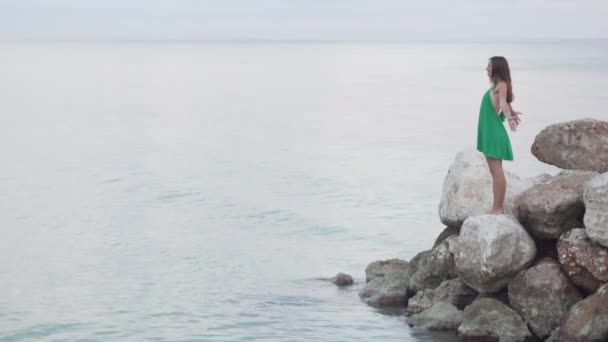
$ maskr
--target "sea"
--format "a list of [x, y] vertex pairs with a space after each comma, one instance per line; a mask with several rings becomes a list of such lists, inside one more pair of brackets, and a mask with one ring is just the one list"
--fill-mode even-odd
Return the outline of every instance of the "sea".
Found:
[[[0, 50], [0, 341], [381, 341], [386, 342], [451, 341], [454, 337], [407, 327], [402, 311], [370, 307], [361, 301], [357, 293], [365, 284], [365, 266], [373, 261], [394, 258], [408, 260], [430, 247], [444, 227], [437, 216], [443, 181], [458, 151], [475, 148], [478, 113], [482, 97], [489, 85], [485, 69], [489, 56], [502, 55], [510, 61], [516, 109], [523, 113], [520, 129], [510, 134], [516, 160], [505, 163], [505, 169], [525, 178], [559, 170], [536, 159], [529, 151], [536, 135], [548, 125], [584, 118], [608, 119], [608, 40], [442, 41], [106, 41], [2, 41]], [[339, 288], [328, 280], [340, 271], [353, 275], [354, 286]]]

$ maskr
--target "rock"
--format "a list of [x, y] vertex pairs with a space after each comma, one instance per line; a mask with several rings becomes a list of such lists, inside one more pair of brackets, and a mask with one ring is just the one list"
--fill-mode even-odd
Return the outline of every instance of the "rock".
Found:
[[450, 246], [455, 246], [457, 239], [456, 235], [446, 239], [436, 247], [431, 250], [422, 252], [417, 255], [411, 260], [409, 274], [410, 274], [408, 290], [412, 295], [422, 290], [436, 288], [445, 280], [456, 278], [453, 252], [450, 251]]
[[338, 273], [336, 276], [331, 279], [331, 281], [335, 284], [339, 286], [345, 286], [352, 285], [353, 283], [353, 279], [350, 275], [342, 273]]
[[[458, 153], [444, 180], [442, 195], [439, 208], [440, 219], [445, 225], [458, 228], [462, 225], [466, 218], [486, 213], [490, 211], [493, 201], [493, 190], [492, 179], [484, 155], [474, 150], [468, 150]], [[507, 213], [511, 211], [515, 197], [535, 184], [534, 181], [541, 181], [542, 177], [531, 180], [524, 180], [509, 172], [505, 172], [507, 183], [507, 190], [505, 200], [505, 209]]]
[[397, 259], [391, 259], [389, 260], [383, 260], [375, 261], [371, 263], [367, 266], [365, 271], [366, 275], [366, 282], [370, 282], [372, 280], [377, 277], [382, 277], [388, 274], [396, 272], [406, 272], [409, 268], [409, 262], [403, 260]]
[[562, 341], [582, 341], [586, 342], [591, 341], [608, 341], [608, 283], [599, 288], [596, 293], [577, 303], [572, 307], [567, 315], [561, 321], [559, 334]]
[[562, 172], [547, 182], [538, 184], [525, 191], [516, 198], [513, 212], [520, 222], [533, 236], [543, 239], [556, 239], [564, 232], [576, 227], [582, 226], [585, 209], [583, 201], [583, 195], [585, 188], [585, 184], [598, 174], [594, 172], [576, 171]]
[[451, 236], [458, 235], [460, 230], [459, 228], [453, 227], [446, 227], [440, 234], [437, 238], [433, 246], [434, 249], [436, 247], [447, 238]]
[[555, 328], [549, 338], [546, 339], [545, 342], [560, 342], [560, 340], [559, 325], [556, 329]]
[[462, 311], [458, 310], [454, 305], [443, 302], [439, 302], [434, 304], [429, 308], [417, 314], [407, 318], [406, 322], [410, 327], [413, 326], [419, 328], [431, 330], [456, 330], [460, 325], [462, 321]]
[[400, 306], [406, 304], [407, 300], [407, 288], [409, 280], [409, 276], [408, 272], [401, 271], [389, 273], [382, 277], [377, 277], [368, 282], [364, 288], [360, 290], [359, 295], [367, 304], [374, 306]]
[[474, 301], [476, 301], [483, 298], [489, 298], [497, 300], [508, 306], [511, 306], [508, 296], [508, 291], [507, 286], [500, 291], [495, 293], [479, 293], [477, 297], [476, 297]]
[[428, 309], [434, 304], [441, 302], [445, 302], [454, 305], [457, 309], [461, 310], [468, 305], [471, 304], [476, 297], [478, 292], [468, 286], [458, 278], [443, 281], [437, 288], [420, 291], [413, 297], [408, 300], [406, 315], [411, 315], [416, 314]]
[[471, 339], [487, 341], [528, 341], [533, 340], [533, 337], [523, 319], [519, 316], [517, 312], [501, 302], [497, 300], [489, 298], [482, 298], [474, 302], [469, 306], [464, 309], [462, 323], [458, 329], [458, 334], [466, 338]]
[[583, 289], [588, 293], [593, 293], [599, 288], [602, 283], [608, 282], [608, 249], [590, 240], [586, 234], [586, 230], [577, 228], [563, 234], [558, 241], [557, 246], [559, 261], [569, 278], [577, 285]]
[[560, 265], [557, 261], [550, 259], [545, 259], [529, 269], [521, 271], [508, 285], [509, 301], [513, 307], [529, 325], [531, 331], [539, 338], [547, 338], [558, 327], [561, 319], [570, 309], [576, 303], [584, 298], [577, 288], [561, 270]]
[[586, 207], [586, 212], [584, 216], [584, 222], [589, 238], [594, 241], [608, 247], [608, 172], [605, 173], [594, 178], [586, 184], [584, 195], [584, 203]]
[[591, 119], [584, 119], [555, 124], [547, 127], [540, 132], [536, 137], [531, 149], [532, 154], [541, 161], [565, 169], [601, 172], [608, 172], [608, 122]]
[[522, 226], [514, 219], [505, 215], [484, 215], [468, 218], [463, 225], [458, 240], [458, 246], [455, 252], [455, 262], [457, 275], [468, 285], [479, 292], [486, 292], [490, 293], [497, 292], [506, 287], [508, 283], [517, 273], [531, 264], [535, 258], [536, 248], [533, 240]]

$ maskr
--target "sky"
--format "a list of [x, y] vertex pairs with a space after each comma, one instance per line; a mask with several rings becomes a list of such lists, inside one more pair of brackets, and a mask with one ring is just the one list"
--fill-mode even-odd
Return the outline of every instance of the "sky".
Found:
[[0, 0], [0, 40], [43, 39], [259, 39], [286, 40], [392, 40], [467, 39], [511, 39], [608, 38], [608, 0], [368, 0]]

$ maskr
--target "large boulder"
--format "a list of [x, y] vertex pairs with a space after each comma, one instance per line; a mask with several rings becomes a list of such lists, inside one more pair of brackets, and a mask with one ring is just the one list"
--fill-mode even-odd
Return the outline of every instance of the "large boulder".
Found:
[[365, 271], [366, 275], [366, 282], [369, 282], [378, 277], [383, 277], [388, 274], [391, 274], [397, 272], [407, 272], [409, 268], [409, 262], [404, 260], [396, 259], [390, 259], [388, 260], [381, 260], [375, 261], [371, 263], [367, 266]]
[[532, 332], [539, 338], [547, 338], [558, 327], [561, 319], [570, 309], [576, 303], [584, 298], [577, 288], [561, 270], [560, 265], [557, 261], [550, 259], [545, 259], [529, 269], [521, 271], [508, 285], [509, 303], [524, 319], [529, 325]]
[[456, 330], [460, 325], [462, 321], [462, 311], [458, 310], [454, 305], [443, 302], [436, 303], [426, 310], [407, 318], [406, 322], [409, 326], [413, 326], [419, 328], [431, 330]]
[[530, 332], [526, 324], [516, 311], [496, 299], [486, 298], [482, 298], [474, 302], [464, 310], [462, 323], [458, 329], [458, 334], [467, 339], [487, 341], [511, 341], [516, 342], [533, 340], [533, 336]]
[[433, 289], [440, 285], [445, 280], [452, 279], [457, 277], [455, 270], [454, 258], [453, 251], [457, 242], [458, 236], [451, 236], [443, 241], [436, 247], [431, 250], [421, 252], [412, 259], [410, 263], [408, 292], [413, 295], [422, 290], [429, 289]]
[[608, 284], [605, 284], [594, 294], [579, 302], [572, 307], [567, 315], [561, 320], [559, 335], [561, 341], [575, 342], [608, 341]]
[[504, 215], [482, 215], [468, 218], [463, 225], [458, 240], [458, 245], [455, 252], [455, 262], [457, 275], [468, 285], [479, 292], [497, 292], [506, 287], [508, 283], [517, 273], [531, 264], [535, 258], [536, 248], [533, 240], [523, 227], [514, 218]]
[[[451, 227], [460, 227], [468, 217], [484, 214], [490, 211], [493, 203], [493, 182], [485, 157], [480, 153], [474, 150], [467, 150], [458, 153], [443, 182], [443, 189], [439, 207], [439, 215], [442, 222]], [[512, 207], [515, 197], [539, 181], [545, 178], [529, 179], [522, 179], [509, 172], [505, 172], [507, 183], [507, 188], [505, 200], [505, 210], [509, 213]]]
[[585, 188], [585, 184], [598, 174], [594, 172], [578, 171], [567, 171], [561, 173], [545, 183], [537, 184], [525, 191], [516, 198], [513, 212], [520, 222], [533, 236], [543, 239], [556, 239], [564, 232], [576, 227], [582, 227], [585, 208], [583, 201], [583, 195]]
[[445, 302], [454, 305], [457, 309], [462, 310], [474, 300], [478, 294], [478, 292], [471, 288], [458, 278], [443, 281], [437, 288], [420, 291], [413, 297], [408, 300], [406, 315], [411, 315], [416, 314], [428, 309], [435, 304], [441, 302]]
[[608, 172], [608, 122], [591, 119], [583, 119], [551, 125], [542, 130], [536, 137], [531, 149], [532, 154], [541, 161], [565, 169], [604, 172]]
[[596, 242], [608, 247], [608, 172], [605, 173], [594, 178], [589, 182], [587, 183], [584, 194], [584, 203], [586, 207], [586, 212], [584, 217], [584, 221], [588, 236]]
[[577, 285], [583, 289], [588, 293], [593, 293], [604, 283], [608, 282], [608, 248], [591, 241], [588, 237], [585, 229], [577, 228], [563, 234], [558, 241], [557, 246], [559, 261], [569, 278]]

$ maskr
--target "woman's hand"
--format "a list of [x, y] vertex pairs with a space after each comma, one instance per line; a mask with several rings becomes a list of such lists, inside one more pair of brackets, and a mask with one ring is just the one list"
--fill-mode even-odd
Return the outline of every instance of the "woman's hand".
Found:
[[512, 111], [510, 116], [508, 118], [509, 128], [510, 126], [511, 131], [515, 132], [521, 122], [521, 120], [519, 116], [523, 113], [519, 112]]

